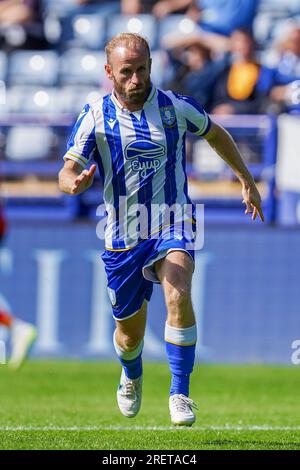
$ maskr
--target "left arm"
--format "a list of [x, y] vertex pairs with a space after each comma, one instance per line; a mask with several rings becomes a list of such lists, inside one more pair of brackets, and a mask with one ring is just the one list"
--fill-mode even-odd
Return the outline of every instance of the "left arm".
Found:
[[252, 213], [252, 220], [255, 220], [258, 214], [263, 222], [264, 220], [264, 215], [261, 206], [261, 198], [253, 178], [246, 166], [238, 149], [231, 135], [222, 127], [212, 122], [210, 130], [203, 136], [216, 153], [230, 166], [241, 183], [242, 187], [242, 191], [243, 201], [246, 205], [246, 209], [245, 214]]

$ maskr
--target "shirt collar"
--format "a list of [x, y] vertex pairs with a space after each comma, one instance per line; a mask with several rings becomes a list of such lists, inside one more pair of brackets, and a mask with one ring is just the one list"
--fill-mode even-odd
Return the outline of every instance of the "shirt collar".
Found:
[[[144, 104], [142, 109], [146, 106], [144, 105], [150, 104], [152, 103], [157, 93], [157, 90], [155, 85], [151, 84], [151, 89], [147, 99], [146, 100]], [[115, 90], [113, 89], [111, 94], [111, 98], [114, 104], [120, 109], [124, 111], [130, 112], [128, 109], [123, 106], [122, 105], [117, 98], [115, 92]]]

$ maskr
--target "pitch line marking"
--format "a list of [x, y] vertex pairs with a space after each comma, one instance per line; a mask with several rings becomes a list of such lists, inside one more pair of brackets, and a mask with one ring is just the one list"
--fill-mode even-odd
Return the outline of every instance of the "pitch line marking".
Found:
[[236, 426], [230, 425], [225, 425], [221, 426], [194, 426], [190, 427], [180, 426], [177, 427], [173, 426], [40, 426], [0, 426], [0, 431], [39, 431], [43, 432], [52, 431], [73, 431], [77, 432], [82, 431], [176, 431], [180, 430], [199, 431], [235, 431], [239, 432], [246, 431], [300, 431], [300, 426], [280, 426], [258, 425], [251, 425], [247, 426], [237, 425]]

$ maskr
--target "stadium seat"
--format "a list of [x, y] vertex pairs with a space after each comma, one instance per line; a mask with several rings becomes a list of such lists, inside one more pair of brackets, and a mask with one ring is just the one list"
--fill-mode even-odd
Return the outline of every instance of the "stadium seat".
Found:
[[292, 18], [279, 20], [274, 24], [271, 35], [271, 39], [276, 42], [282, 40], [296, 24], [299, 28], [300, 26], [300, 17], [298, 16], [297, 16]]
[[7, 104], [7, 93], [5, 87], [4, 82], [0, 81], [0, 118], [5, 117], [7, 116], [9, 112]]
[[61, 18], [61, 34], [60, 41], [64, 46], [71, 47], [75, 47], [88, 48], [94, 50], [99, 50], [103, 49], [105, 41], [105, 18], [97, 14], [79, 14], [77, 15], [69, 15]]
[[172, 68], [167, 66], [169, 65], [167, 53], [162, 50], [158, 50], [151, 53], [152, 60], [151, 75], [151, 79], [156, 86], [161, 87], [167, 82], [171, 79], [171, 76], [173, 72]]
[[106, 61], [104, 52], [95, 52], [88, 50], [72, 49], [65, 52], [60, 59], [60, 83], [65, 84], [99, 85], [103, 82], [105, 76], [104, 65]]
[[18, 125], [9, 129], [7, 136], [6, 149], [6, 159], [14, 161], [35, 160], [39, 160], [49, 158], [51, 154], [51, 149], [54, 143], [55, 137], [51, 128], [43, 126], [27, 125]]
[[61, 88], [60, 92], [59, 107], [60, 112], [70, 114], [78, 115], [81, 111], [84, 105], [89, 102], [93, 102], [108, 92], [95, 87], [94, 88], [86, 86], [66, 86]]
[[300, 4], [299, 0], [260, 0], [258, 3], [258, 12], [262, 12], [261, 11], [265, 12], [272, 13], [275, 15], [283, 15], [296, 12], [299, 8]]
[[263, 47], [264, 45], [268, 44], [271, 38], [271, 33], [273, 26], [273, 18], [269, 14], [263, 13], [258, 13], [255, 18], [253, 24], [253, 34], [256, 41], [259, 45]]
[[168, 16], [167, 16], [162, 20], [160, 22], [158, 30], [158, 42], [160, 47], [163, 47], [163, 38], [168, 35], [172, 33], [178, 33], [178, 35], [187, 35], [193, 33], [197, 27], [196, 23], [195, 23], [189, 18], [184, 15], [178, 14], [173, 14]]
[[253, 24], [253, 31], [255, 39], [263, 49], [271, 46], [273, 40], [281, 40], [284, 36], [288, 28], [290, 23], [299, 23], [300, 5], [300, 0], [290, 1], [291, 0], [275, 1], [269, 0], [261, 2]]
[[78, 7], [78, 2], [75, 0], [42, 0], [42, 4], [43, 10], [46, 14], [63, 15], [67, 13], [68, 11], [72, 11], [73, 9]]
[[104, 16], [113, 12], [116, 13], [120, 11], [120, 1], [112, 0], [101, 0], [96, 2], [80, 4], [78, 0], [42, 0], [44, 16], [50, 15], [51, 16], [61, 17], [65, 16], [69, 14], [78, 13], [88, 14], [93, 13], [98, 13]]
[[6, 115], [8, 111], [7, 100], [7, 93], [5, 81], [6, 80], [0, 79], [0, 115]]
[[58, 107], [58, 96], [56, 88], [31, 87], [21, 86], [16, 86], [8, 89], [7, 92], [8, 111], [13, 113], [30, 114], [57, 113]]
[[109, 23], [109, 27], [107, 33], [107, 40], [110, 40], [113, 36], [122, 32], [126, 32], [139, 33], [143, 35], [149, 42], [151, 48], [155, 48], [157, 43], [157, 24], [155, 19], [153, 15], [147, 14], [142, 14], [140, 15], [132, 16], [118, 15], [114, 15], [110, 18]]
[[5, 130], [0, 127], [0, 160], [3, 160], [5, 153], [6, 139], [6, 135]]
[[4, 80], [6, 79], [7, 67], [7, 55], [2, 51], [0, 51], [0, 80]]
[[57, 81], [59, 65], [57, 53], [54, 51], [17, 51], [12, 53], [9, 60], [8, 69], [8, 81], [9, 85], [14, 85], [21, 84], [50, 86], [55, 85]]
[[257, 55], [258, 58], [260, 63], [267, 67], [272, 68], [276, 68], [278, 65], [279, 60], [280, 56], [276, 50], [272, 47], [261, 50]]

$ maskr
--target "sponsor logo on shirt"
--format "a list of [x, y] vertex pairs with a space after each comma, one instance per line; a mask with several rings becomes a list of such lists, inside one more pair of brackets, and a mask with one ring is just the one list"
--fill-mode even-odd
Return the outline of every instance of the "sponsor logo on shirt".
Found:
[[126, 159], [131, 161], [131, 166], [132, 170], [136, 172], [140, 172], [140, 176], [143, 178], [146, 177], [148, 171], [151, 170], [157, 171], [161, 165], [161, 159], [165, 154], [166, 150], [164, 146], [158, 143], [143, 139], [139, 139], [131, 142], [125, 147], [124, 153]]

